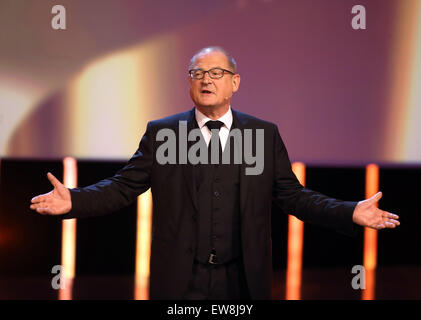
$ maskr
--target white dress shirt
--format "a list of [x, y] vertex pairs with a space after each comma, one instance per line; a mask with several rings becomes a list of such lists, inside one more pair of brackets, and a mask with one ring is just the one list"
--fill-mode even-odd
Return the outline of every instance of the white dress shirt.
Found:
[[[219, 134], [222, 150], [224, 150], [229, 134], [229, 133], [233, 120], [232, 112], [230, 106], [228, 110], [223, 116], [215, 120], [222, 121], [224, 125], [220, 128]], [[212, 120], [199, 111], [196, 107], [195, 109], [195, 114], [196, 120], [204, 138], [207, 145], [209, 145], [210, 140], [212, 134], [209, 128], [205, 125], [207, 121]]]

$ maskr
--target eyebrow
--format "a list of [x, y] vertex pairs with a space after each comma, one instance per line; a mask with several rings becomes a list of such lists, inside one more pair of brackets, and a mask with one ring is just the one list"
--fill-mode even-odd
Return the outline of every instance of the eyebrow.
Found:
[[[212, 67], [209, 69], [207, 70], [210, 70], [214, 68], [227, 69], [227, 70], [229, 69], [219, 66], [214, 66], [216, 67]], [[204, 69], [197, 67], [192, 69], [192, 70], [201, 69], [199, 70], [204, 70]]]

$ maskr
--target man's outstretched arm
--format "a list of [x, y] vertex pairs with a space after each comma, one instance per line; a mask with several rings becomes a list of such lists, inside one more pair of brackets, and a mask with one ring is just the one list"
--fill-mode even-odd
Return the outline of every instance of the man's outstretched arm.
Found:
[[292, 214], [301, 220], [321, 225], [332, 228], [340, 232], [350, 235], [354, 235], [357, 230], [356, 225], [377, 229], [390, 228], [394, 228], [400, 224], [397, 215], [382, 210], [377, 207], [377, 202], [382, 196], [381, 191], [369, 199], [357, 202], [344, 201], [328, 197], [322, 194], [304, 187], [300, 184], [292, 171], [286, 148], [276, 127], [275, 134], [275, 165], [274, 198], [275, 203], [286, 213]]
[[77, 218], [100, 215], [116, 211], [130, 204], [140, 194], [149, 189], [153, 158], [153, 146], [151, 129], [149, 123], [147, 129], [140, 143], [137, 151], [129, 161], [125, 167], [120, 170], [112, 177], [100, 181], [92, 185], [82, 188], [68, 189], [50, 173], [46, 174], [48, 178], [53, 185], [54, 189], [48, 193], [34, 197], [31, 201], [30, 208], [41, 214], [61, 215], [66, 214], [63, 218]]

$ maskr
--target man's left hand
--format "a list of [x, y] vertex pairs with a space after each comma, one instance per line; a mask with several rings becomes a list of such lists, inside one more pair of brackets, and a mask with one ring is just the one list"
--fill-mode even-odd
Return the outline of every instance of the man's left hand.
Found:
[[372, 228], [378, 230], [386, 228], [394, 228], [401, 223], [396, 219], [400, 218], [396, 215], [382, 210], [377, 207], [377, 202], [382, 198], [382, 192], [379, 192], [372, 197], [366, 200], [360, 201], [355, 208], [353, 214], [353, 222], [362, 226]]

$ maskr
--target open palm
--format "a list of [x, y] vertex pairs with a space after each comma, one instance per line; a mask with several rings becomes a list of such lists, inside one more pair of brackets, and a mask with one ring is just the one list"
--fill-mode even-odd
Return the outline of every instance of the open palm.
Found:
[[71, 201], [71, 197], [69, 189], [64, 186], [61, 182], [50, 173], [47, 173], [47, 177], [51, 183], [53, 185], [54, 189], [48, 193], [37, 196], [31, 199], [30, 209], [35, 210], [39, 213], [42, 214], [58, 215], [68, 213], [71, 209], [72, 205]]
[[382, 192], [379, 192], [367, 200], [360, 201], [356, 207], [353, 214], [353, 221], [358, 224], [362, 226], [372, 228], [378, 230], [386, 228], [394, 228], [400, 225], [399, 216], [395, 214], [379, 209], [377, 206], [378, 201], [382, 198]]

